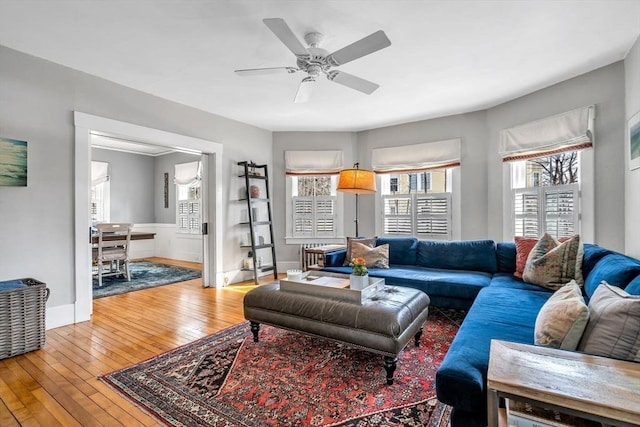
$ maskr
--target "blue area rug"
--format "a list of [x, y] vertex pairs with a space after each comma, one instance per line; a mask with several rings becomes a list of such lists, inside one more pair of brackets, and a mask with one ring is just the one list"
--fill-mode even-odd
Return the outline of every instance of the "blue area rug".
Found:
[[131, 281], [127, 281], [125, 277], [121, 276], [109, 276], [103, 278], [103, 287], [98, 287], [97, 277], [93, 277], [93, 298], [95, 299], [143, 289], [155, 287], [193, 279], [200, 278], [202, 274], [200, 270], [181, 267], [165, 264], [147, 261], [135, 261], [130, 263]]

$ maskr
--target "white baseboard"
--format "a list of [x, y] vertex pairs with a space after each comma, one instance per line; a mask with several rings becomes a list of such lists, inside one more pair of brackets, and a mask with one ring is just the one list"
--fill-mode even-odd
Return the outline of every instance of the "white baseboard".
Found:
[[63, 326], [70, 325], [75, 323], [75, 309], [74, 304], [67, 304], [61, 306], [51, 307], [47, 307], [46, 310], [45, 326], [47, 330]]

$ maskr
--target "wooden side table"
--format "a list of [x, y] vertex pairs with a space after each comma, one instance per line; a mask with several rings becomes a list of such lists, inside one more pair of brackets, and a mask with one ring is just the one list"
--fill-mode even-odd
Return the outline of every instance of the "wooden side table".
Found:
[[612, 424], [618, 427], [640, 426], [640, 363], [618, 360], [574, 352], [496, 340], [492, 340], [487, 380], [488, 396], [488, 427], [498, 427], [499, 399], [506, 398], [528, 402], [543, 407], [600, 422], [604, 425]]
[[334, 252], [341, 250], [346, 248], [346, 245], [341, 245], [335, 244], [309, 248], [303, 248], [302, 267], [302, 271], [312, 270], [316, 270], [320, 269], [325, 265], [323, 264], [325, 255]]

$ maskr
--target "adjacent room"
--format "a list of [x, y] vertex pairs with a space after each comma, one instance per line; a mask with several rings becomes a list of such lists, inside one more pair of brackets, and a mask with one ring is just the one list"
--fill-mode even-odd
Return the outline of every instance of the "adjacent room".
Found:
[[524, 426], [640, 426], [640, 226], [635, 219], [640, 208], [640, 0], [456, 0], [446, 1], [382, 0], [90, 1], [1, 0], [0, 11], [0, 426], [170, 425], [315, 426], [369, 425], [451, 427]]

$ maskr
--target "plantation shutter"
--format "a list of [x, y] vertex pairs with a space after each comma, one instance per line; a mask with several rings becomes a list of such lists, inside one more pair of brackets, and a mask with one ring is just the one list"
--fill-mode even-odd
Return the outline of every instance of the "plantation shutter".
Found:
[[293, 197], [293, 233], [294, 237], [331, 237], [335, 236], [335, 225], [336, 221], [335, 202], [335, 198], [331, 196], [326, 196], [304, 197]]
[[527, 237], [539, 238], [545, 231], [557, 239], [572, 236], [579, 233], [579, 216], [578, 212], [579, 194], [578, 184], [567, 185], [514, 190], [514, 207], [515, 235]]
[[416, 225], [415, 234], [421, 236], [429, 236], [433, 237], [438, 236], [445, 238], [450, 239], [451, 235], [451, 195], [448, 193], [440, 193], [442, 194], [424, 195], [416, 196]]
[[385, 195], [387, 196], [383, 196], [384, 208], [384, 233], [391, 235], [412, 235], [413, 231], [412, 218], [413, 214], [412, 209], [412, 195], [400, 196]]

